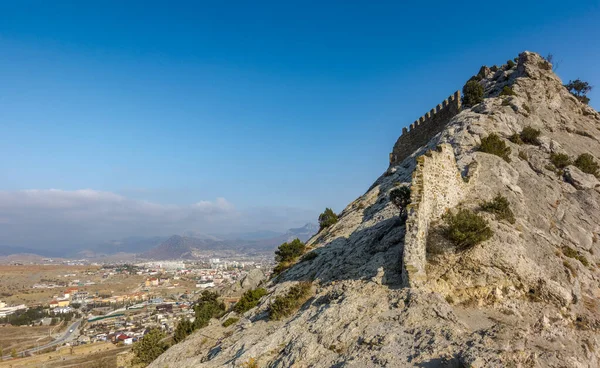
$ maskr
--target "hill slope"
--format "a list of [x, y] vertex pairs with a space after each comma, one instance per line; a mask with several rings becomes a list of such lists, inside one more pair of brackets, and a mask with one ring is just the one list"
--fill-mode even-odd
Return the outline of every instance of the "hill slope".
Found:
[[[224, 328], [217, 321], [169, 349], [150, 366], [155, 367], [239, 367], [253, 359], [259, 367], [462, 367], [595, 367], [600, 366], [598, 263], [600, 259], [600, 181], [570, 166], [562, 174], [551, 165], [550, 154], [565, 153], [572, 157], [586, 152], [600, 159], [600, 114], [573, 98], [540, 55], [524, 52], [515, 67], [505, 66], [496, 71], [482, 67], [480, 84], [485, 87], [485, 101], [471, 108], [463, 108], [429, 142], [380, 176], [366, 193], [343, 209], [338, 223], [313, 237], [307, 244], [319, 255], [313, 260], [297, 264], [268, 285], [269, 294], [235, 325]], [[442, 212], [458, 207], [475, 209], [498, 194], [507, 198], [516, 218], [514, 225], [483, 212], [495, 234], [490, 239], [468, 250], [458, 250], [440, 235]], [[268, 305], [299, 281], [312, 281], [312, 296], [298, 311], [282, 321], [268, 320]], [[398, 185], [411, 185], [413, 202], [406, 225], [399, 219], [398, 210], [389, 200], [389, 192]], [[482, 138], [496, 132], [511, 149], [510, 161], [477, 150]], [[514, 144], [507, 139], [529, 125], [541, 130], [540, 145]], [[515, 96], [499, 96], [507, 84], [515, 92]]]

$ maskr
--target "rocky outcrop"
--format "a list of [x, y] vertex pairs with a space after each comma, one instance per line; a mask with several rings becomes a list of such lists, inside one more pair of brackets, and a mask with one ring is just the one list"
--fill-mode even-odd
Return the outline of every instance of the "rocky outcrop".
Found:
[[[241, 367], [253, 361], [258, 367], [509, 367], [600, 367], [600, 272], [600, 193], [592, 180], [569, 167], [564, 177], [551, 165], [550, 153], [565, 153], [574, 158], [585, 152], [600, 159], [600, 114], [571, 96], [546, 61], [536, 54], [527, 52], [521, 54], [516, 65], [481, 69], [480, 74], [486, 97], [482, 103], [462, 110], [403, 161], [390, 167], [366, 192], [342, 211], [336, 224], [318, 234], [307, 243], [316, 258], [297, 264], [267, 284], [268, 293], [257, 307], [245, 313], [237, 324], [224, 328], [218, 320], [174, 346], [155, 361], [152, 367]], [[467, 250], [458, 250], [441, 235], [441, 212], [457, 206], [478, 210], [482, 202], [499, 194], [507, 198], [515, 215], [514, 225], [483, 212], [495, 234], [492, 238]], [[268, 304], [299, 281], [312, 281], [315, 294], [294, 314], [281, 322], [268, 320]], [[405, 225], [394, 205], [389, 200], [389, 192], [399, 185], [412, 186], [414, 206]], [[502, 137], [511, 149], [510, 163], [497, 156], [477, 151], [482, 138], [493, 132]], [[507, 138], [528, 126], [541, 130], [540, 145], [514, 144]], [[515, 95], [499, 95], [505, 86], [509, 86]], [[403, 272], [410, 282], [403, 282]]]

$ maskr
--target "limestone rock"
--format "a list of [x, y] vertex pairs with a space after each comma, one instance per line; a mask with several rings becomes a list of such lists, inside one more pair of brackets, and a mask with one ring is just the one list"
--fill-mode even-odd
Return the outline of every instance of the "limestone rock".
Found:
[[591, 189], [600, 186], [600, 182], [598, 180], [594, 175], [590, 174], [584, 173], [576, 167], [571, 165], [564, 169], [564, 179], [578, 189]]

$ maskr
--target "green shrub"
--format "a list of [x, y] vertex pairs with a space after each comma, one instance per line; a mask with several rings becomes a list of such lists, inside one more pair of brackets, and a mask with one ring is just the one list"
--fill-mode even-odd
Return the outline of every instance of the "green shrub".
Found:
[[400, 211], [400, 218], [406, 221], [407, 213], [406, 208], [411, 202], [411, 189], [407, 186], [403, 186], [393, 189], [390, 193], [390, 200]]
[[495, 133], [492, 133], [486, 137], [482, 138], [480, 147], [479, 151], [495, 155], [503, 158], [506, 162], [510, 162], [509, 154], [511, 153], [511, 148], [507, 146], [505, 142]]
[[175, 343], [178, 343], [182, 341], [189, 335], [194, 331], [194, 325], [189, 319], [185, 318], [178, 323], [174, 333], [173, 339]]
[[195, 316], [194, 325], [194, 329], [202, 328], [207, 326], [211, 318], [217, 318], [221, 316], [225, 311], [225, 305], [221, 302], [217, 301], [219, 296], [216, 292], [207, 291], [203, 291], [194, 308]]
[[597, 176], [598, 176], [598, 172], [599, 166], [597, 162], [595, 161], [593, 156], [587, 153], [585, 153], [578, 156], [574, 163], [575, 166], [585, 173], [591, 174]]
[[304, 253], [305, 249], [305, 244], [297, 238], [290, 242], [286, 242], [280, 245], [275, 253], [275, 257], [276, 261], [281, 262], [287, 262], [296, 260], [296, 258], [300, 256]]
[[523, 160], [526, 161], [528, 161], [528, 157], [526, 152], [524, 151], [519, 151], [518, 157]]
[[238, 322], [240, 318], [230, 317], [222, 323], [222, 326], [225, 327], [229, 327], [229, 326], [234, 324]]
[[524, 143], [521, 139], [520, 135], [518, 133], [514, 133], [509, 137], [509, 141], [516, 144], [521, 145]]
[[337, 213], [336, 215], [331, 208], [326, 208], [324, 212], [320, 214], [318, 219], [320, 227], [319, 231], [323, 230], [325, 228], [332, 226], [333, 224], [337, 223], [338, 219]]
[[492, 201], [486, 201], [480, 206], [483, 211], [495, 214], [495, 217], [498, 221], [505, 220], [512, 224], [516, 222], [514, 214], [510, 208], [510, 204], [506, 197], [501, 196], [503, 195], [498, 194]]
[[273, 270], [275, 275], [276, 275], [284, 271], [293, 265], [294, 262], [305, 252], [306, 248], [305, 244], [298, 239], [295, 239], [291, 242], [287, 242], [280, 245], [275, 253], [275, 260], [280, 263]]
[[588, 82], [583, 81], [579, 79], [575, 79], [577, 80], [571, 81], [564, 85], [572, 95], [576, 97], [580, 101], [585, 104], [588, 104], [590, 100], [586, 95], [592, 90], [592, 86], [590, 86]]
[[550, 160], [554, 166], [558, 169], [563, 169], [568, 166], [572, 164], [570, 157], [566, 154], [558, 153], [551, 153], [550, 158]]
[[507, 69], [511, 69], [516, 65], [514, 61], [512, 60], [508, 60], [507, 63]]
[[256, 288], [258, 289], [249, 290], [244, 293], [240, 299], [233, 308], [234, 311], [239, 314], [242, 314], [251, 309], [257, 306], [260, 300], [263, 296], [267, 294], [267, 291], [263, 288]]
[[463, 104], [468, 107], [470, 107], [482, 102], [483, 100], [484, 90], [480, 83], [475, 80], [470, 80], [463, 86]]
[[521, 131], [520, 136], [521, 139], [524, 143], [534, 145], [540, 145], [539, 137], [541, 133], [540, 130], [534, 128], [530, 126], [527, 126]]
[[134, 361], [136, 363], [149, 364], [164, 352], [169, 347], [166, 343], [161, 341], [167, 336], [157, 328], [154, 328], [133, 345], [132, 350], [135, 356]]
[[489, 239], [493, 236], [493, 232], [484, 218], [472, 211], [467, 209], [461, 209], [455, 214], [450, 212], [446, 213], [443, 217], [447, 225], [445, 232], [446, 237], [461, 249], [466, 249]]
[[513, 87], [508, 86], [504, 86], [502, 90], [499, 95], [500, 96], [516, 96], [516, 94], [512, 88]]
[[269, 306], [269, 318], [272, 320], [279, 320], [290, 315], [300, 307], [309, 297], [312, 284], [309, 282], [301, 282], [289, 288], [291, 289], [284, 295], [276, 297], [272, 304]]
[[589, 262], [585, 256], [584, 256], [579, 252], [565, 245], [562, 249], [563, 254], [567, 257], [571, 258], [576, 259], [581, 262], [584, 266], [588, 267], [589, 266]]
[[511, 104], [511, 102], [507, 99], [503, 99], [501, 103], [502, 106], [510, 106]]

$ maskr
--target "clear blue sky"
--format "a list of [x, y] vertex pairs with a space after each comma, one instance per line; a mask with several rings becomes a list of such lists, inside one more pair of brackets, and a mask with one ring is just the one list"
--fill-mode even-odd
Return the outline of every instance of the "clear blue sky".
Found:
[[483, 65], [501, 64], [525, 50], [554, 54], [560, 65], [557, 71], [564, 81], [580, 77], [599, 87], [590, 94], [592, 107], [600, 107], [600, 5], [599, 1], [489, 2], [376, 2], [370, 1], [176, 2], [116, 2], [0, 1], [0, 189], [7, 196], [24, 189], [58, 189], [69, 192], [84, 189], [113, 193], [133, 201], [146, 201], [167, 206], [183, 206], [222, 197], [238, 211], [261, 208], [298, 210], [301, 214], [291, 222], [298, 223], [315, 217], [326, 205], [338, 211], [368, 188], [387, 167], [388, 152], [404, 127], [456, 90]]

